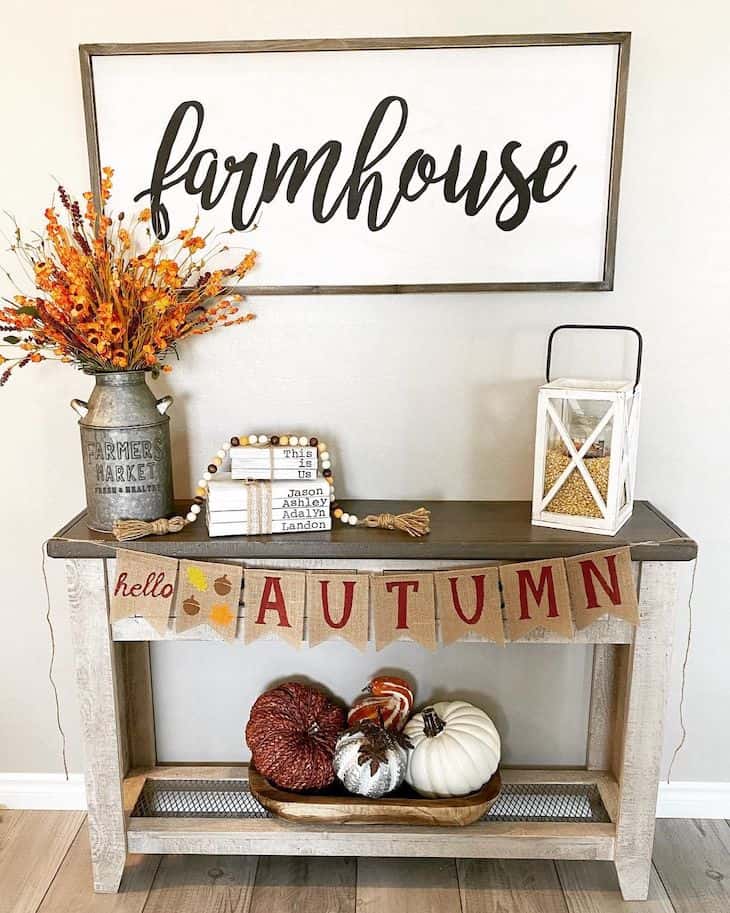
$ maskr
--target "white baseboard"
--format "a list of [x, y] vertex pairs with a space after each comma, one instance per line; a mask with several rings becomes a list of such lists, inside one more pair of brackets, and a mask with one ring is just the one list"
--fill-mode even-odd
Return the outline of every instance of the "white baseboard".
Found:
[[[82, 810], [86, 809], [86, 801], [83, 774], [71, 774], [67, 782], [63, 774], [0, 773], [0, 808], [23, 809]], [[730, 782], [664, 782], [659, 783], [659, 789], [656, 814], [658, 818], [730, 818]]]
[[63, 774], [0, 773], [0, 808], [60, 810], [86, 810], [86, 802], [84, 776], [78, 773], [70, 774], [68, 781]]
[[670, 782], [662, 781], [659, 785], [656, 817], [661, 818], [721, 818], [730, 819], [730, 782]]

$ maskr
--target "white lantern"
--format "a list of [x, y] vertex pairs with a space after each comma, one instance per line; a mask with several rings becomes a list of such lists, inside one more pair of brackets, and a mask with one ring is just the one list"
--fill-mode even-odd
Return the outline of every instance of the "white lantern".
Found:
[[[609, 535], [615, 535], [631, 515], [633, 506], [640, 405], [640, 376], [643, 341], [640, 333], [634, 327], [622, 326], [561, 325], [553, 330], [548, 341], [546, 383], [539, 390], [538, 398], [532, 510], [532, 523], [536, 525]], [[550, 380], [550, 366], [553, 337], [561, 329], [628, 330], [638, 338], [637, 368], [635, 380], [588, 380], [569, 378]]]

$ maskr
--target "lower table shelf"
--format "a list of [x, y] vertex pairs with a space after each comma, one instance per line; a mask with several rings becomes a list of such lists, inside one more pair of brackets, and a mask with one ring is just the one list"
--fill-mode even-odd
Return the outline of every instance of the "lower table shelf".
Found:
[[294, 824], [271, 816], [248, 791], [247, 767], [160, 766], [135, 772], [125, 780], [125, 802], [128, 814], [127, 835], [128, 851], [142, 853], [272, 854], [521, 858], [614, 859], [617, 782], [609, 775], [598, 771], [508, 769], [502, 770], [503, 788], [499, 800], [479, 822], [462, 828], [370, 825], [330, 825]]

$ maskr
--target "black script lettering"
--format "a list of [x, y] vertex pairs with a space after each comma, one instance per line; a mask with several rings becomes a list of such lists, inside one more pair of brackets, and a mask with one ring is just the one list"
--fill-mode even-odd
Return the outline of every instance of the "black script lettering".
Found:
[[[514, 161], [513, 154], [522, 145], [514, 140], [505, 145], [501, 157], [501, 162], [504, 173], [511, 183], [514, 189], [499, 207], [496, 217], [496, 225], [504, 231], [511, 231], [518, 227], [525, 219], [529, 210], [531, 202], [531, 193], [529, 184], [519, 167]], [[517, 204], [512, 215], [508, 217], [502, 216], [510, 203], [516, 199]]]
[[[541, 156], [537, 166], [526, 179], [512, 159], [512, 153], [521, 145], [517, 143], [509, 143], [503, 151], [503, 164], [505, 172], [512, 182], [514, 190], [504, 201], [497, 214], [497, 225], [505, 231], [510, 231], [519, 226], [527, 215], [531, 199], [539, 203], [547, 202], [560, 192], [578, 167], [574, 165], [552, 193], [545, 193], [545, 183], [551, 169], [564, 162], [568, 151], [568, 143], [563, 140], [550, 143]], [[509, 218], [502, 220], [502, 213], [515, 198], [518, 202], [514, 214]], [[505, 153], [509, 153], [505, 164]]]
[[313, 218], [319, 223], [326, 223], [334, 214], [336, 207], [327, 215], [323, 214], [327, 189], [342, 152], [342, 145], [338, 141], [330, 140], [323, 144], [314, 154], [309, 161], [306, 150], [299, 148], [287, 158], [283, 165], [279, 168], [281, 150], [279, 144], [273, 144], [264, 180], [260, 203], [269, 203], [273, 201], [290, 168], [291, 170], [286, 191], [286, 198], [289, 203], [294, 203], [302, 185], [320, 159], [324, 158], [320, 173], [315, 184], [312, 205]]
[[[186, 174], [184, 184], [186, 192], [191, 195], [200, 194], [201, 207], [205, 210], [209, 210], [215, 207], [222, 198], [226, 190], [231, 177], [230, 172], [218, 193], [214, 195], [215, 180], [217, 173], [217, 153], [215, 149], [209, 148], [196, 153]], [[204, 161], [205, 157], [211, 157], [201, 183], [196, 185], [196, 176]]]
[[236, 161], [234, 157], [228, 157], [225, 162], [225, 166], [229, 173], [229, 178], [236, 173], [240, 174], [239, 182], [234, 199], [232, 210], [232, 225], [234, 229], [242, 231], [249, 227], [252, 222], [244, 223], [242, 215], [243, 207], [251, 182], [258, 157], [256, 153], [250, 152], [240, 161]]
[[[541, 203], [549, 201], [560, 192], [576, 170], [577, 165], [574, 165], [552, 193], [546, 193], [545, 184], [549, 171], [564, 161], [568, 151], [568, 144], [564, 139], [552, 143], [546, 148], [541, 157], [537, 167], [531, 176], [532, 184], [532, 196], [535, 201]], [[555, 152], [559, 153], [559, 157], [555, 157]]]
[[[167, 126], [156, 156], [150, 187], [134, 196], [135, 203], [149, 194], [150, 198], [151, 220], [155, 235], [162, 240], [169, 232], [170, 225], [168, 211], [161, 198], [164, 191], [185, 180], [186, 174], [184, 173], [166, 183], [166, 179], [171, 178], [181, 168], [194, 149], [201, 131], [204, 117], [203, 105], [199, 101], [190, 100], [180, 104], [173, 113]], [[188, 111], [195, 111], [195, 123], [192, 137], [185, 151], [175, 164], [170, 167], [169, 162], [173, 147]]]
[[[372, 185], [367, 221], [368, 227], [373, 232], [380, 230], [388, 224], [395, 210], [391, 209], [383, 222], [378, 225], [377, 212], [382, 194], [383, 183], [381, 174], [377, 171], [370, 175], [361, 183], [362, 174], [374, 168], [393, 148], [404, 132], [408, 115], [408, 107], [405, 99], [398, 96], [390, 96], [383, 99], [376, 107], [367, 124], [357, 151], [353, 168], [348, 184], [347, 217], [351, 220], [357, 219], [364, 193], [368, 187]], [[400, 118], [395, 132], [379, 153], [368, 161], [369, 154], [388, 109], [393, 104], [398, 104], [400, 108]]]
[[[329, 202], [328, 195], [343, 154], [342, 142], [330, 138], [312, 153], [299, 146], [285, 158], [279, 143], [273, 142], [263, 169], [260, 193], [248, 201], [258, 164], [259, 154], [250, 151], [239, 159], [230, 154], [223, 161], [224, 173], [219, 180], [219, 152], [211, 147], [195, 150], [204, 122], [204, 105], [191, 99], [179, 105], [169, 119], [156, 154], [149, 187], [135, 196], [135, 202], [149, 195], [153, 228], [158, 238], [166, 237], [170, 229], [169, 213], [163, 201], [164, 192], [182, 182], [187, 194], [200, 197], [201, 209], [208, 210], [219, 205], [236, 175], [238, 179], [231, 211], [231, 226], [240, 232], [254, 225], [262, 208], [282, 194], [290, 205], [296, 202], [311, 175], [316, 172], [311, 199], [312, 215], [316, 223], [330, 222], [344, 202], [347, 220], [356, 220], [365, 204], [367, 228], [374, 233], [388, 226], [402, 202], [414, 203], [431, 187], [441, 183], [444, 202], [451, 204], [463, 202], [465, 216], [476, 217], [504, 184], [502, 199], [495, 211], [495, 224], [501, 231], [515, 231], [528, 216], [532, 202], [545, 203], [559, 195], [578, 167], [573, 163], [566, 172], [554, 176], [557, 182], [550, 190], [546, 186], [554, 170], [568, 159], [568, 142], [562, 138], [548, 144], [530, 173], [523, 167], [527, 152], [518, 140], [507, 140], [499, 155], [500, 171], [488, 179], [489, 152], [484, 148], [478, 151], [471, 173], [461, 185], [463, 145], [456, 143], [445, 170], [440, 173], [436, 157], [422, 147], [408, 152], [403, 161], [390, 203], [384, 202], [386, 192], [384, 176], [377, 166], [390, 155], [405, 133], [409, 111], [406, 99], [392, 94], [378, 102], [368, 120], [353, 157], [351, 171]], [[193, 133], [188, 141], [179, 139], [183, 128]], [[515, 160], [518, 149], [522, 163]]]

